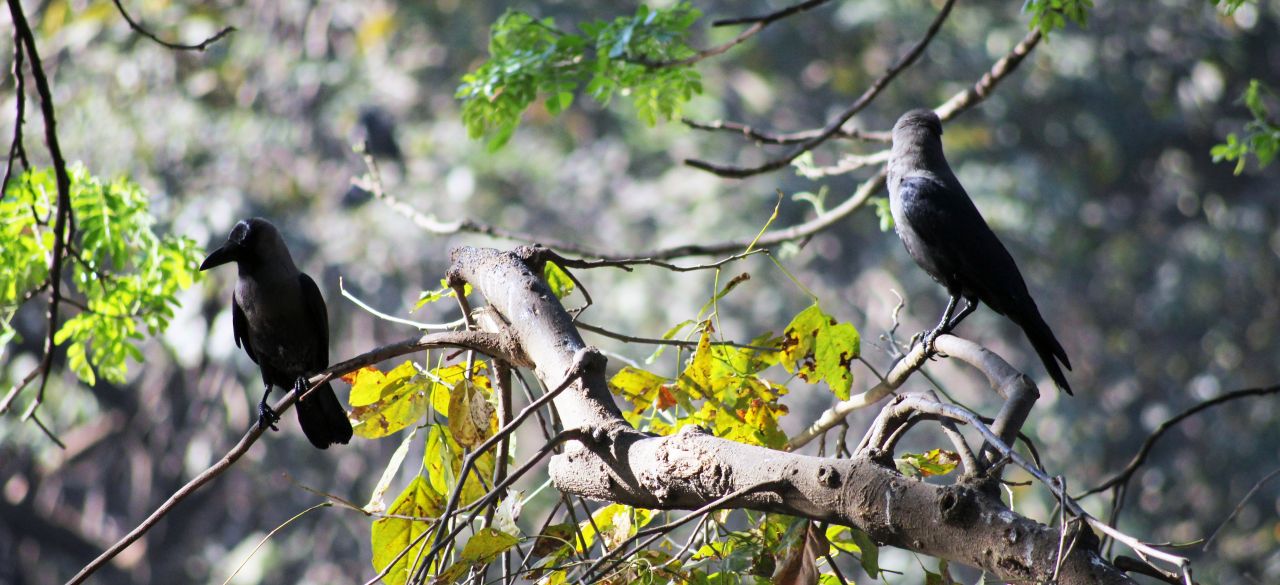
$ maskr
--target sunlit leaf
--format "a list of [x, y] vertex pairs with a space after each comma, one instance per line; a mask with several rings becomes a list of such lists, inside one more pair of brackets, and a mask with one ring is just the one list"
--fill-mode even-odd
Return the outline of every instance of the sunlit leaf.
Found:
[[906, 475], [926, 477], [947, 475], [955, 469], [959, 462], [959, 457], [955, 452], [939, 449], [934, 449], [924, 453], [908, 453], [897, 461], [899, 471]]
[[[391, 585], [401, 585], [407, 581], [409, 568], [414, 559], [421, 553], [423, 548], [430, 545], [429, 538], [423, 537], [424, 533], [432, 529], [434, 523], [424, 518], [433, 518], [443, 511], [443, 499], [440, 493], [432, 489], [429, 483], [419, 476], [415, 478], [401, 493], [393, 503], [387, 513], [399, 516], [415, 517], [424, 519], [384, 518], [374, 521], [371, 528], [372, 566], [378, 572], [391, 565], [382, 582]], [[412, 545], [413, 549], [393, 565], [390, 561]]]
[[788, 372], [797, 373], [807, 382], [814, 383], [825, 381], [830, 389], [842, 400], [848, 398], [852, 380], [850, 368], [852, 361], [860, 355], [860, 338], [858, 332], [851, 324], [838, 322], [815, 304], [798, 314], [786, 328], [782, 348], [782, 363]]
[[497, 420], [495, 410], [477, 388], [475, 384], [464, 379], [457, 382], [450, 393], [448, 427], [454, 439], [464, 447], [476, 447], [493, 435], [497, 427]]
[[573, 292], [575, 286], [568, 273], [558, 265], [548, 260], [544, 265], [543, 272], [543, 277], [557, 298], [565, 298]]
[[420, 374], [412, 362], [406, 361], [385, 375], [377, 370], [363, 369], [355, 373], [355, 379], [349, 399], [352, 408], [350, 416], [356, 423], [354, 427], [355, 433], [361, 437], [373, 439], [389, 435], [417, 422], [426, 413], [428, 405], [428, 379]]

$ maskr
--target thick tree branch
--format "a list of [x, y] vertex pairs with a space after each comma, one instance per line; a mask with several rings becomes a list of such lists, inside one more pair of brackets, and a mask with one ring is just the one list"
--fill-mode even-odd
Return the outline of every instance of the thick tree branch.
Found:
[[[564, 453], [553, 457], [548, 470], [554, 483], [562, 492], [650, 509], [696, 509], [744, 489], [767, 484], [771, 487], [731, 498], [722, 505], [793, 515], [862, 528], [880, 542], [977, 566], [1011, 580], [1048, 581], [1058, 565], [1060, 532], [1015, 514], [996, 499], [964, 486], [936, 486], [907, 478], [863, 456], [851, 460], [819, 458], [761, 448], [716, 438], [695, 427], [685, 427], [672, 436], [655, 437], [636, 431], [622, 419], [601, 373], [587, 372], [555, 398], [554, 403], [566, 428], [591, 428], [591, 440], [569, 442]], [[549, 388], [561, 381], [585, 346], [572, 321], [541, 279], [516, 254], [462, 247], [454, 251], [450, 278], [469, 282], [511, 326], [512, 333], [536, 366], [535, 371]], [[1100, 557], [1094, 547], [1074, 546], [1061, 558], [1059, 584], [1133, 582]], [[936, 414], [953, 418], [962, 409], [937, 404]], [[989, 441], [1008, 449], [989, 429]], [[965, 411], [969, 424], [978, 419]]]

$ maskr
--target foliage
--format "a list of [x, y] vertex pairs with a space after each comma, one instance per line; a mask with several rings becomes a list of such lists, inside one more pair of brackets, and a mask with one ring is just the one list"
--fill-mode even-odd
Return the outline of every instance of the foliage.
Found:
[[1259, 168], [1265, 168], [1273, 161], [1280, 148], [1280, 127], [1271, 114], [1270, 107], [1263, 101], [1266, 96], [1275, 96], [1275, 92], [1254, 78], [1240, 98], [1254, 118], [1243, 127], [1244, 136], [1240, 137], [1234, 132], [1227, 135], [1226, 142], [1212, 147], [1211, 152], [1214, 162], [1237, 161], [1234, 172], [1237, 176], [1244, 171], [1248, 155], [1252, 154], [1257, 160]]
[[491, 28], [488, 60], [465, 77], [455, 96], [463, 102], [462, 117], [472, 139], [487, 136], [491, 151], [503, 147], [519, 124], [522, 113], [541, 95], [547, 110], [554, 116], [571, 106], [577, 92], [583, 88], [592, 98], [605, 105], [617, 94], [631, 97], [639, 118], [650, 125], [677, 115], [685, 102], [702, 90], [700, 75], [690, 67], [676, 64], [696, 54], [685, 42], [688, 29], [701, 15], [685, 1], [664, 9], [641, 5], [634, 15], [582, 23], [579, 35], [557, 29], [553, 18], [539, 18], [511, 9], [496, 21]]
[[1247, 3], [1257, 3], [1257, 0], [1210, 0], [1212, 4], [1218, 7], [1227, 15], [1231, 15], [1242, 6]]
[[1027, 0], [1023, 10], [1031, 15], [1029, 26], [1033, 29], [1037, 29], [1047, 36], [1054, 31], [1065, 27], [1068, 21], [1082, 27], [1086, 25], [1088, 17], [1088, 11], [1093, 8], [1093, 0]]
[[[128, 370], [128, 359], [143, 360], [138, 346], [144, 339], [143, 330], [154, 336], [164, 331], [174, 314], [178, 293], [191, 286], [198, 276], [199, 253], [192, 239], [156, 234], [147, 196], [137, 185], [123, 178], [106, 183], [90, 175], [83, 166], [74, 165], [68, 171], [71, 180], [70, 197], [75, 227], [68, 245], [64, 268], [72, 290], [64, 288], [58, 293], [79, 311], [59, 326], [53, 342], [66, 346], [68, 365], [83, 382], [92, 385], [99, 376], [113, 383], [124, 383]], [[0, 204], [0, 345], [17, 336], [10, 323], [20, 304], [49, 287], [49, 260], [55, 237], [50, 223], [57, 210], [56, 177], [53, 168], [33, 168], [15, 178]]]

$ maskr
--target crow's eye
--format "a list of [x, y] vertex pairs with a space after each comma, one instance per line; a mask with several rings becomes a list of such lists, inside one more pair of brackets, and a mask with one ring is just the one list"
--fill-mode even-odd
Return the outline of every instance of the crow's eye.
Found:
[[248, 223], [244, 222], [239, 222], [233, 229], [230, 235], [230, 240], [243, 244], [247, 242], [251, 236], [251, 229]]

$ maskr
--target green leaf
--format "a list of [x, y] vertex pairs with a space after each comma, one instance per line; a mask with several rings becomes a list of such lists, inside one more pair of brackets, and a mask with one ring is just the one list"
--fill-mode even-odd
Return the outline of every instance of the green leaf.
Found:
[[938, 449], [934, 449], [925, 453], [910, 453], [906, 454], [896, 462], [899, 471], [905, 475], [922, 477], [941, 476], [951, 473], [956, 467], [959, 462], [959, 457], [955, 452]]
[[565, 270], [551, 260], [544, 263], [543, 272], [543, 277], [556, 297], [562, 299], [570, 295], [573, 291], [575, 287], [573, 280]]
[[1240, 175], [1245, 169], [1248, 156], [1252, 154], [1257, 160], [1259, 168], [1266, 168], [1280, 152], [1280, 126], [1274, 121], [1264, 96], [1275, 94], [1258, 80], [1254, 78], [1241, 96], [1241, 100], [1254, 118], [1243, 127], [1245, 133], [1242, 137], [1233, 132], [1226, 135], [1226, 142], [1212, 147], [1210, 153], [1214, 162], [1235, 161], [1234, 173]]
[[[402, 585], [407, 581], [411, 564], [430, 543], [430, 538], [422, 536], [434, 526], [426, 518], [437, 517], [443, 510], [444, 497], [419, 475], [399, 495], [388, 511], [390, 515], [402, 516], [395, 518], [384, 518], [374, 521], [371, 528], [372, 562], [374, 570], [381, 572], [385, 567], [392, 566], [382, 581], [390, 585]], [[412, 550], [391, 565], [391, 560], [412, 545]], [[409, 519], [405, 516], [424, 519]], [[412, 544], [416, 539], [418, 544]]]
[[890, 206], [890, 202], [888, 198], [884, 197], [873, 197], [871, 200], [875, 207], [876, 214], [879, 220], [879, 227], [882, 232], [887, 232], [892, 230], [895, 226]]
[[664, 8], [639, 7], [635, 15], [619, 17], [611, 21], [593, 21], [580, 24], [578, 34], [556, 28], [553, 19], [537, 19], [523, 12], [507, 11], [490, 28], [489, 59], [464, 76], [455, 96], [462, 101], [462, 119], [472, 139], [486, 137], [489, 150], [496, 150], [507, 143], [519, 125], [523, 112], [541, 96], [549, 113], [558, 114], [571, 106], [576, 92], [585, 85], [585, 93], [605, 105], [621, 89], [634, 100], [637, 116], [649, 124], [678, 115], [682, 105], [702, 90], [700, 75], [688, 66], [652, 67], [645, 64], [678, 61], [697, 55], [687, 43], [687, 30], [701, 14], [686, 1]]
[[[176, 310], [178, 293], [198, 279], [199, 250], [191, 239], [158, 236], [153, 230], [155, 219], [150, 213], [148, 195], [136, 185], [122, 178], [107, 183], [90, 175], [81, 164], [68, 167], [70, 210], [77, 224], [64, 266], [68, 286], [61, 293], [78, 300], [83, 309], [63, 308], [70, 316], [58, 326], [54, 343], [67, 346], [68, 366], [84, 383], [93, 384], [99, 377], [114, 383], [125, 383], [129, 360], [142, 360], [138, 343], [144, 339], [143, 330], [154, 336], [165, 331]], [[48, 279], [46, 257], [53, 244], [53, 230], [37, 225], [56, 214], [57, 178], [51, 168], [33, 168], [14, 178], [0, 203], [0, 306], [17, 307]], [[11, 313], [7, 313], [0, 328], [0, 337], [13, 338], [6, 334]]]
[[807, 382], [814, 383], [825, 381], [830, 389], [842, 400], [848, 399], [852, 381], [851, 362], [860, 355], [860, 336], [852, 324], [838, 322], [815, 304], [796, 316], [784, 332], [781, 361], [788, 372], [796, 373]]

